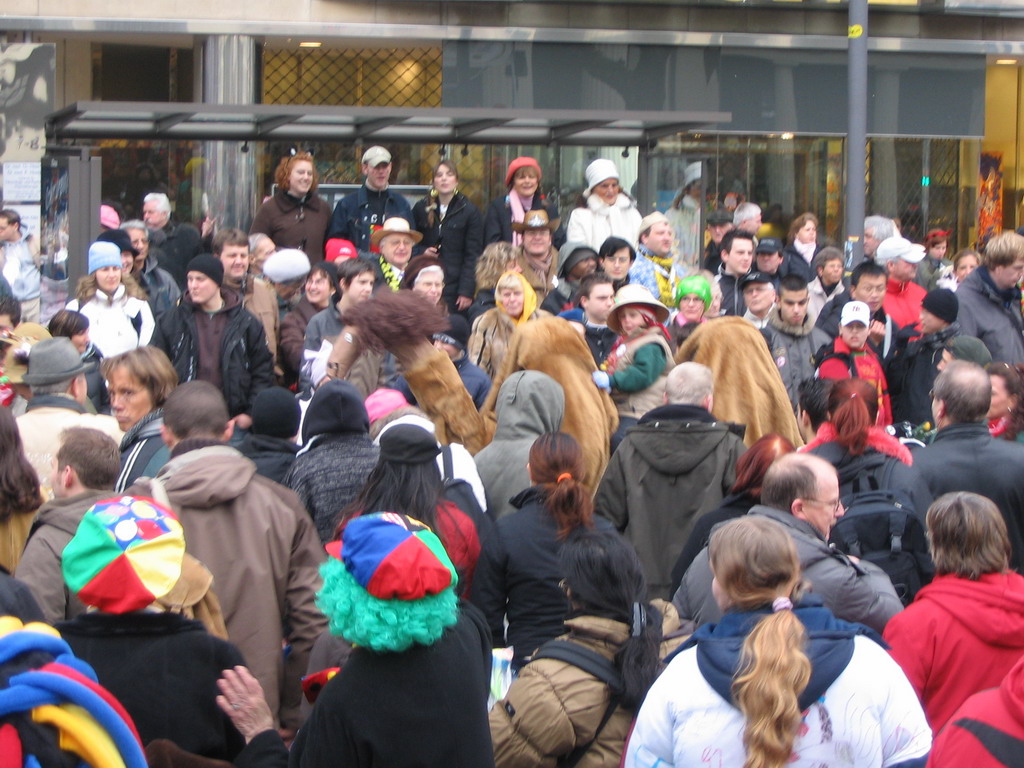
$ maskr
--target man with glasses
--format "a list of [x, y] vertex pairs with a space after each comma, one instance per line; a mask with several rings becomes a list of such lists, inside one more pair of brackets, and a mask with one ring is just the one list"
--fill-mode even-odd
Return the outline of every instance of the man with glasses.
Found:
[[142, 220], [131, 220], [123, 223], [122, 228], [128, 234], [134, 253], [133, 264], [131, 274], [146, 292], [152, 312], [155, 318], [177, 305], [182, 293], [173, 276], [158, 265], [158, 256], [150, 245], [148, 228]]
[[963, 335], [979, 337], [991, 353], [993, 360], [1013, 364], [1024, 363], [1024, 318], [1021, 311], [1021, 292], [1017, 285], [1024, 276], [1024, 237], [1012, 232], [1005, 232], [991, 239], [985, 249], [982, 265], [969, 275], [958, 288], [959, 313], [958, 318]]
[[[768, 517], [783, 525], [795, 543], [805, 581], [810, 583], [813, 593], [841, 620], [862, 623], [881, 633], [890, 618], [903, 608], [888, 576], [874, 564], [841, 554], [827, 543], [834, 523], [844, 514], [836, 469], [821, 458], [809, 454], [789, 453], [775, 461], [766, 474], [762, 486], [761, 503], [751, 508], [749, 514]], [[673, 599], [681, 617], [702, 624], [719, 621], [721, 612], [713, 596], [712, 577], [706, 547], [688, 569]]]
[[870, 323], [868, 327], [870, 345], [881, 360], [886, 360], [890, 355], [900, 328], [885, 311], [883, 307], [887, 283], [887, 273], [884, 267], [871, 261], [864, 261], [853, 270], [850, 291], [837, 297], [826, 304], [816, 322], [816, 326], [822, 329], [834, 340], [839, 334], [840, 320], [844, 306], [850, 301], [860, 301], [868, 305], [870, 312]]

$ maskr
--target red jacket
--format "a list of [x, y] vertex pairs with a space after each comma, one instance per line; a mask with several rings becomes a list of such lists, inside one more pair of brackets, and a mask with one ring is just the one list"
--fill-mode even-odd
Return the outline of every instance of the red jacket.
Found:
[[948, 726], [936, 737], [926, 768], [1009, 768], [1020, 765], [1020, 757], [1024, 750], [1024, 659], [1012, 668], [999, 687], [973, 695], [951, 717]]
[[[840, 337], [836, 337], [833, 346], [833, 352], [847, 356], [851, 359], [858, 378], [864, 379], [874, 384], [878, 395], [878, 410], [877, 425], [883, 427], [892, 424], [892, 410], [885, 373], [875, 353], [867, 343], [862, 351], [853, 351]], [[843, 357], [832, 357], [820, 364], [817, 372], [818, 378], [839, 380], [852, 378], [850, 366]]]
[[976, 581], [949, 575], [939, 576], [919, 592], [911, 605], [890, 620], [884, 631], [884, 639], [892, 646], [891, 654], [903, 669], [918, 695], [934, 732], [938, 732], [960, 705], [972, 694], [997, 685], [1024, 653], [1024, 576], [1010, 572], [1001, 574], [986, 574]]
[[886, 292], [883, 302], [883, 308], [895, 324], [901, 327], [916, 326], [919, 322], [922, 302], [927, 293], [925, 289], [913, 282], [901, 283], [890, 278], [887, 283]]

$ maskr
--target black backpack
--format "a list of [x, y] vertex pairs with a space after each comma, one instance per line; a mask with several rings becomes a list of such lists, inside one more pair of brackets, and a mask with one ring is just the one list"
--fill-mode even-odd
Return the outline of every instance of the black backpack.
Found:
[[831, 532], [830, 541], [839, 551], [875, 564], [885, 571], [904, 605], [908, 605], [923, 586], [930, 582], [934, 574], [934, 567], [928, 549], [923, 518], [916, 510], [907, 492], [893, 487], [893, 473], [898, 459], [874, 452], [855, 460], [840, 470], [839, 477], [845, 513], [836, 523]]
[[587, 743], [578, 745], [572, 752], [561, 757], [556, 764], [558, 768], [573, 768], [595, 742], [617, 708], [623, 688], [622, 676], [614, 663], [598, 653], [574, 642], [556, 639], [544, 643], [531, 657], [531, 661], [544, 658], [555, 659], [575, 666], [608, 685], [611, 693], [610, 702], [591, 740]]

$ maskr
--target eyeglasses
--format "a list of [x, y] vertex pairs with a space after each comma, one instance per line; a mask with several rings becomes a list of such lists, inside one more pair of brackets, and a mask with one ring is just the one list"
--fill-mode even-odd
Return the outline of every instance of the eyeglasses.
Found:
[[838, 514], [844, 507], [841, 499], [834, 501], [830, 501], [811, 498], [806, 498], [802, 500], [823, 504], [827, 510], [827, 508], [831, 507], [834, 513]]

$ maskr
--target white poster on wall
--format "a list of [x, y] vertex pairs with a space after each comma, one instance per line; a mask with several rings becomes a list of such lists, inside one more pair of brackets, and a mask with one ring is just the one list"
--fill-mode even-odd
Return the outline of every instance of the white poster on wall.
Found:
[[41, 200], [41, 166], [39, 162], [3, 162], [3, 201], [18, 202], [33, 202]]

